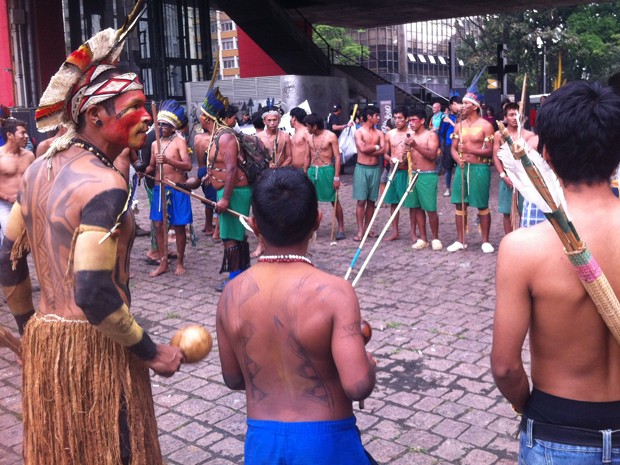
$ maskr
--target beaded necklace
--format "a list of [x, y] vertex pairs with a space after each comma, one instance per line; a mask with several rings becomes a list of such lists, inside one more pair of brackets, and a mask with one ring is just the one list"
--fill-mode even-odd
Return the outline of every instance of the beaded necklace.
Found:
[[263, 255], [258, 258], [258, 262], [279, 263], [288, 263], [299, 262], [308, 264], [313, 266], [312, 261], [308, 258], [304, 256], [293, 254], [285, 254], [283, 255]]
[[127, 181], [125, 177], [101, 151], [95, 146], [81, 139], [75, 138], [71, 140], [71, 144], [84, 149], [88, 151], [94, 155], [105, 165], [113, 170], [119, 174]]
[[109, 159], [107, 159], [103, 153], [95, 146], [83, 140], [77, 138], [71, 139], [71, 144], [86, 150], [94, 155], [106, 166], [110, 168], [122, 176], [128, 186], [128, 194], [127, 199], [123, 208], [119, 215], [118, 215], [114, 225], [109, 231], [99, 242], [99, 244], [103, 243], [121, 224], [120, 219], [129, 208], [130, 200], [132, 197], [132, 184], [128, 182], [123, 173], [118, 170]]

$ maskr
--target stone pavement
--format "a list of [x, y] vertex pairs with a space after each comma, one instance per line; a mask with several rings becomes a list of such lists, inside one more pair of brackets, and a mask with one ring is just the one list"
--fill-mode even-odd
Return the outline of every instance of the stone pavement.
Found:
[[[514, 437], [518, 421], [494, 385], [489, 367], [495, 294], [494, 279], [496, 253], [485, 255], [480, 250], [480, 237], [474, 224], [475, 210], [470, 208], [469, 250], [455, 253], [411, 250], [407, 210], [400, 218], [401, 239], [395, 242], [382, 242], [357, 286], [362, 315], [373, 326], [373, 338], [367, 346], [377, 360], [377, 385], [364, 410], [355, 410], [365, 446], [379, 463], [397, 465], [461, 464], [466, 465], [516, 464], [517, 442]], [[243, 444], [246, 427], [244, 393], [230, 391], [222, 381], [217, 349], [214, 344], [214, 350], [204, 362], [185, 366], [169, 380], [154, 375], [152, 380], [162, 448], [166, 462], [171, 465], [226, 465], [243, 463]], [[149, 245], [148, 237], [136, 238], [132, 255], [132, 311], [157, 342], [169, 341], [175, 330], [189, 323], [201, 323], [215, 335], [215, 311], [219, 296], [213, 287], [218, 281], [223, 247], [200, 232], [203, 223], [202, 204], [193, 200], [196, 231], [199, 241], [196, 248], [188, 246], [186, 257], [187, 274], [181, 278], [169, 273], [156, 278], [147, 277], [153, 267], [146, 264], [145, 255]], [[21, 464], [21, 424], [20, 371], [8, 349], [0, 349], [0, 465]], [[343, 277], [359, 244], [350, 240], [356, 231], [354, 203], [351, 197], [351, 174], [343, 175], [342, 195], [347, 238], [330, 247], [331, 207], [322, 203], [324, 220], [311, 251], [315, 266]], [[445, 247], [455, 241], [454, 208], [443, 195], [440, 182], [438, 205], [440, 216], [440, 237]], [[501, 218], [496, 209], [498, 176], [494, 173], [491, 199], [492, 225], [491, 241], [496, 248], [502, 235]], [[148, 228], [148, 208], [144, 191], [141, 187], [138, 194], [141, 210], [137, 216], [139, 225]], [[15, 331], [15, 324], [1, 298], [0, 324]], [[389, 217], [389, 208], [382, 208], [374, 229], [379, 232]], [[368, 239], [356, 266], [358, 271], [375, 241]]]

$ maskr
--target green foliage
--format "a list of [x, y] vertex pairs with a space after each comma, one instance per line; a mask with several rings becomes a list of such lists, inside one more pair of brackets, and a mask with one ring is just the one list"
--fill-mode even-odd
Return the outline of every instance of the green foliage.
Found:
[[313, 40], [321, 49], [325, 50], [328, 46], [337, 53], [332, 54], [335, 64], [357, 63], [362, 58], [368, 58], [370, 53], [368, 47], [362, 45], [356, 42], [347, 34], [347, 29], [340, 27], [335, 27], [324, 25], [314, 25]]
[[[604, 80], [620, 66], [620, 2], [603, 3], [525, 11], [516, 13], [469, 18], [470, 22], [463, 23], [457, 29], [457, 34], [463, 41], [457, 53], [472, 70], [472, 75], [484, 66], [495, 66], [497, 44], [506, 43], [508, 48], [507, 55], [508, 63], [519, 64], [519, 76], [509, 75], [519, 89], [523, 74], [527, 72], [530, 92], [537, 93], [542, 91], [542, 61], [545, 54], [547, 63], [547, 91], [552, 89], [552, 80], [556, 78], [560, 53], [563, 61], [563, 78], [569, 80], [581, 79]], [[484, 89], [484, 84], [481, 80], [479, 88]]]

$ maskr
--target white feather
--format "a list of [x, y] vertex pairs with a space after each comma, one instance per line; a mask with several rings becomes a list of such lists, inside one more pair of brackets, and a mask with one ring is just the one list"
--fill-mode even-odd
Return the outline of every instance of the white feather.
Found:
[[[504, 142], [498, 151], [498, 157], [502, 162], [506, 172], [513, 184], [526, 200], [533, 203], [542, 211], [549, 214], [552, 210], [539, 193], [527, 173], [521, 161], [515, 159], [506, 142]], [[525, 147], [526, 153], [541, 174], [545, 184], [549, 190], [553, 199], [557, 206], [562, 206], [567, 212], [565, 198], [559, 180], [550, 167], [538, 152], [529, 146], [524, 140], [520, 139], [517, 144]]]

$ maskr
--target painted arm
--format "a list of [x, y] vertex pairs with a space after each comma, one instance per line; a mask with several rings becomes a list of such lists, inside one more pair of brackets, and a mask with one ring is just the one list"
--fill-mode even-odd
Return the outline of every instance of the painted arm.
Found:
[[34, 313], [34, 305], [32, 297], [32, 288], [27, 259], [27, 252], [17, 260], [14, 270], [10, 258], [12, 247], [25, 227], [22, 216], [19, 201], [13, 205], [9, 218], [7, 231], [3, 232], [5, 234], [0, 252], [0, 283], [10, 311], [16, 322], [20, 335], [22, 334], [26, 323]]
[[218, 342], [218, 346], [223, 378], [226, 386], [233, 390], [245, 390], [245, 381], [242, 370], [231, 342], [226, 331], [224, 320], [229, 310], [229, 301], [234, 298], [229, 285], [224, 290], [218, 305], [216, 313], [216, 329]]
[[376, 380], [375, 372], [376, 363], [370, 354], [366, 352], [361, 331], [361, 318], [358, 300], [349, 282], [340, 286], [331, 298], [331, 302], [338, 302], [332, 309], [333, 314], [332, 343], [332, 353], [339, 375], [342, 387], [349, 398], [356, 401], [364, 399], [372, 393]]

